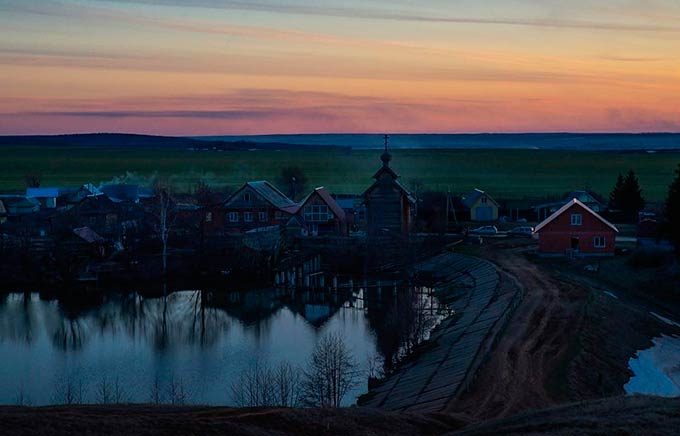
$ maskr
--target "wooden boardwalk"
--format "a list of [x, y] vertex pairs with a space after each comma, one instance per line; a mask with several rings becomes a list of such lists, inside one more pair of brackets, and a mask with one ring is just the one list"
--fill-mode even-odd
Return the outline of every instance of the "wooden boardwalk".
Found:
[[438, 283], [437, 288], [443, 292], [442, 302], [456, 312], [445, 320], [431, 333], [430, 342], [416, 358], [402, 365], [368, 393], [361, 401], [362, 406], [394, 411], [423, 412], [438, 412], [443, 410], [449, 401], [467, 389], [490, 350], [502, 331], [512, 311], [521, 298], [520, 290], [509, 276], [498, 271], [492, 263], [477, 258], [451, 253], [444, 253], [423, 263], [419, 270], [433, 274]]

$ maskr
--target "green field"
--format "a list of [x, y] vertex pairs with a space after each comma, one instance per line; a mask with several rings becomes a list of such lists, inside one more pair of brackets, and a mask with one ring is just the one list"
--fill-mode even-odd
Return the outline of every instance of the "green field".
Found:
[[[247, 180], [266, 179], [274, 181], [282, 166], [297, 165], [304, 169], [312, 186], [325, 186], [335, 193], [360, 193], [371, 184], [371, 177], [381, 164], [378, 150], [330, 151], [189, 151], [181, 149], [105, 149], [54, 147], [18, 147], [6, 146], [0, 148], [0, 192], [21, 191], [24, 187], [24, 175], [30, 172], [42, 173], [43, 186], [60, 185], [77, 185], [88, 182], [98, 184], [129, 172], [147, 176], [157, 173], [173, 177], [180, 187], [185, 189], [204, 177], [217, 187], [235, 187]], [[663, 200], [680, 158], [680, 152], [655, 153], [525, 150], [394, 150], [392, 165], [402, 177], [402, 181], [408, 186], [416, 180], [426, 189], [463, 192], [477, 186], [499, 199], [536, 198], [587, 187], [605, 195], [611, 190], [617, 174], [632, 168], [638, 173], [644, 194], [649, 201]]]

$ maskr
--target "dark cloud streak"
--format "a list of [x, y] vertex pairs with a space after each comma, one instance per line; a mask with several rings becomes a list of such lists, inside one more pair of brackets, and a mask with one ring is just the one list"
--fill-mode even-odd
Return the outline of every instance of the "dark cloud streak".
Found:
[[[584, 29], [608, 31], [668, 32], [673, 33], [680, 32], [680, 27], [675, 27], [656, 25], [609, 23], [547, 18], [543, 19], [523, 19], [511, 18], [505, 19], [470, 17], [438, 17], [425, 15], [394, 13], [385, 10], [311, 6], [305, 5], [283, 4], [279, 2], [258, 2], [200, 0], [191, 2], [191, 7], [201, 7], [219, 9], [231, 9], [290, 14], [313, 15], [346, 18], [356, 18], [380, 20], [405, 21], [433, 23], [496, 25], [575, 29]], [[119, 3], [130, 3], [166, 6], [187, 6], [187, 2], [176, 0], [114, 0]]]

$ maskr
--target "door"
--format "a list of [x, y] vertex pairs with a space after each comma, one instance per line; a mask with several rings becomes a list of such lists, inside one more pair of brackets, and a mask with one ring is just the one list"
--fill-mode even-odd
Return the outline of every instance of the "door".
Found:
[[579, 245], [580, 241], [578, 237], [572, 237], [571, 240], [571, 249], [575, 251], [578, 251], [579, 249]]

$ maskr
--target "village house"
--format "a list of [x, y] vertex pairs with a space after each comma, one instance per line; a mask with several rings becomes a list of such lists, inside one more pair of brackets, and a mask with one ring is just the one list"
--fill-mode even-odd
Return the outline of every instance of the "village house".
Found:
[[347, 222], [345, 212], [331, 195], [325, 187], [319, 187], [306, 196], [300, 203], [299, 210], [297, 214], [301, 219], [301, 223], [305, 226], [310, 235], [323, 235], [327, 234], [344, 235], [348, 234]]
[[489, 195], [485, 192], [477, 188], [476, 188], [463, 198], [463, 206], [465, 211], [469, 213], [471, 221], [497, 221], [499, 214], [499, 204]]
[[0, 201], [0, 224], [2, 224], [6, 222], [7, 220], [8, 213], [6, 208], [1, 198]]
[[36, 199], [32, 198], [28, 198], [22, 195], [0, 195], [0, 200], [3, 204], [3, 206], [7, 218], [11, 218], [34, 213], [40, 210], [40, 202]]
[[59, 188], [55, 187], [30, 187], [26, 189], [26, 198], [33, 198], [39, 201], [41, 208], [50, 209], [55, 209], [57, 206], [57, 199], [60, 194]]
[[586, 190], [577, 190], [570, 192], [561, 199], [556, 201], [548, 202], [533, 206], [534, 211], [536, 212], [537, 220], [539, 221], [543, 220], [566, 204], [570, 203], [574, 198], [579, 200], [583, 204], [596, 213], [601, 213], [606, 210], [606, 206], [602, 201], [598, 200], [594, 194]]
[[258, 227], [281, 226], [288, 222], [289, 218], [298, 212], [299, 206], [285, 195], [272, 184], [266, 181], [252, 181], [246, 183], [227, 199], [224, 204], [225, 220], [225, 229], [229, 232], [233, 233], [237, 232], [241, 233]]
[[579, 200], [574, 198], [551, 215], [536, 227], [535, 232], [539, 238], [539, 254], [550, 256], [613, 256], [615, 252], [615, 239], [618, 232], [617, 228]]
[[363, 199], [360, 195], [350, 194], [335, 194], [334, 198], [338, 205], [342, 208], [345, 213], [345, 218], [347, 222], [348, 229], [352, 231], [357, 231], [366, 227], [366, 208]]
[[413, 211], [415, 204], [415, 200], [404, 186], [398, 181], [399, 175], [390, 167], [391, 155], [387, 150], [388, 138], [386, 134], [384, 152], [381, 156], [382, 166], [374, 175], [375, 182], [362, 194], [366, 205], [367, 225], [368, 238], [393, 238], [408, 237], [413, 221]]
[[105, 195], [112, 201], [116, 203], [126, 202], [129, 203], [138, 203], [140, 199], [140, 190], [138, 185], [120, 184], [103, 185], [100, 190]]

